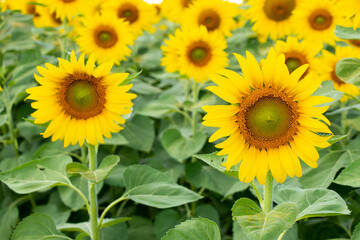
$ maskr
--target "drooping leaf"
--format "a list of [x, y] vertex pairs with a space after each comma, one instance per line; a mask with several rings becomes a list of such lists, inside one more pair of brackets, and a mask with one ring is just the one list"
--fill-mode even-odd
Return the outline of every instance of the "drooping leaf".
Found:
[[352, 163], [343, 170], [341, 172], [338, 177], [333, 181], [336, 183], [342, 185], [350, 186], [355, 188], [360, 187], [360, 159], [358, 159]]
[[299, 210], [299, 214], [297, 216], [297, 221], [305, 218], [314, 217], [321, 217], [348, 214], [350, 213], [344, 200], [334, 191], [327, 189], [303, 189], [295, 187], [289, 186], [277, 186], [274, 191], [274, 201], [279, 204], [284, 203], [291, 202], [296, 204]]
[[168, 231], [167, 234], [160, 240], [187, 240], [191, 239], [212, 240], [221, 240], [220, 232], [216, 223], [210, 220], [203, 218], [193, 218], [195, 219], [188, 220], [178, 225], [174, 228]]
[[12, 240], [37, 240], [41, 239], [62, 240], [70, 240], [72, 239], [63, 234], [58, 231], [54, 223], [50, 217], [44, 214], [35, 213], [27, 217], [20, 222], [13, 233]]
[[126, 187], [126, 195], [134, 201], [142, 204], [159, 208], [167, 208], [177, 206], [203, 198], [198, 194], [184, 187], [177, 184], [171, 179], [159, 171], [144, 165], [134, 165], [129, 167], [125, 170], [123, 175]]
[[245, 215], [235, 216], [235, 218], [242, 228], [246, 234], [249, 239], [258, 240], [277, 240], [280, 235], [286, 230], [291, 228], [295, 222], [298, 214], [298, 210], [296, 204], [292, 203], [284, 203], [279, 205], [269, 212], [264, 212], [256, 213], [249, 215]]
[[20, 194], [24, 194], [33, 192], [58, 185], [63, 184], [70, 184], [70, 182], [66, 175], [65, 170], [66, 165], [72, 162], [72, 160], [69, 156], [61, 155], [59, 156], [55, 156], [44, 158], [37, 160], [30, 161], [20, 166], [8, 171], [0, 173], [0, 180], [4, 182], [10, 188], [14, 191]]
[[166, 130], [161, 137], [161, 141], [162, 145], [170, 156], [176, 159], [181, 162], [186, 159], [200, 151], [204, 145], [206, 141], [206, 136], [203, 132], [198, 132], [194, 135], [188, 138], [184, 137], [178, 129], [171, 128]]
[[226, 169], [222, 164], [226, 162], [224, 158], [224, 156], [218, 156], [216, 151], [212, 153], [208, 154], [201, 154], [193, 155], [197, 158], [203, 161], [212, 167], [225, 174], [234, 177], [238, 178], [238, 168], [237, 166], [233, 166], [228, 172]]

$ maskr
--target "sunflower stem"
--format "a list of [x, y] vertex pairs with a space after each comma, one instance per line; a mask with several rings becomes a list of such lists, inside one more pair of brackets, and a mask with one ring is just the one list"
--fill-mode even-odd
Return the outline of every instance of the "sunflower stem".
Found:
[[[98, 218], [98, 205], [96, 189], [96, 183], [91, 183], [93, 182], [88, 181], [89, 192], [90, 202], [90, 212], [91, 232], [91, 239], [93, 240], [97, 240], [99, 239]], [[97, 160], [96, 149], [94, 145], [90, 144], [88, 144], [89, 162], [89, 168], [91, 171], [95, 171], [97, 167]]]
[[4, 94], [4, 99], [7, 116], [8, 117], [7, 122], [11, 138], [11, 142], [16, 156], [19, 156], [18, 143], [15, 131], [12, 114], [12, 106], [10, 102], [10, 99], [7, 86], [4, 84], [3, 92]]
[[261, 207], [262, 208], [264, 208], [264, 204], [261, 196], [259, 192], [259, 191], [254, 183], [254, 181], [250, 182], [250, 184], [254, 190], [255, 192]]
[[264, 191], [264, 209], [263, 209], [266, 213], [271, 211], [272, 207], [272, 202], [273, 184], [273, 177], [270, 171], [269, 171], [266, 177], [266, 179]]

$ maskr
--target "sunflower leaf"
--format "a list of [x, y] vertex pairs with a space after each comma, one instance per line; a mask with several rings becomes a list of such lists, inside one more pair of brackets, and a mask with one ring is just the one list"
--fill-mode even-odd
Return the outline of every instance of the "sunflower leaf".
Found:
[[136, 78], [141, 74], [143, 70], [139, 70], [141, 71], [132, 74], [127, 77], [124, 81], [120, 83], [120, 86], [126, 85], [127, 84], [132, 80]]
[[[237, 221], [249, 239], [260, 240], [266, 239], [267, 240], [276, 240], [283, 232], [292, 227], [295, 222], [299, 211], [295, 203], [282, 203], [277, 206], [269, 212], [261, 212], [251, 204], [254, 208], [243, 208], [249, 210], [247, 211], [240, 212], [240, 215], [234, 217]], [[238, 213], [238, 211], [235, 212]]]
[[201, 154], [193, 155], [197, 158], [201, 160], [206, 163], [212, 167], [225, 174], [229, 176], [236, 177], [237, 179], [238, 173], [238, 166], [233, 166], [228, 172], [226, 169], [222, 164], [226, 162], [224, 156], [218, 156], [216, 151], [212, 153], [208, 154]]
[[345, 82], [351, 84], [355, 85], [359, 87], [360, 85], [360, 59], [356, 58], [345, 58], [337, 62], [336, 67], [336, 73], [339, 78]]
[[333, 181], [336, 183], [342, 185], [350, 186], [355, 188], [360, 187], [360, 159], [359, 159], [357, 160], [356, 160], [348, 166], [343, 170], [341, 172], [338, 177]]
[[328, 143], [332, 145], [333, 144], [339, 141], [340, 141], [345, 138], [350, 134], [350, 132], [344, 135], [335, 135], [331, 137], [332, 138], [328, 140]]
[[143, 165], [132, 165], [125, 170], [123, 175], [126, 187], [126, 191], [125, 195], [134, 201], [145, 205], [160, 208], [168, 208], [181, 205], [190, 202], [196, 201], [202, 198], [200, 195], [184, 187], [177, 184], [170, 178], [156, 169]]
[[358, 27], [355, 31], [352, 27], [347, 27], [336, 25], [335, 31], [335, 35], [338, 37], [342, 39], [359, 40], [360, 40], [360, 30]]
[[213, 240], [220, 240], [221, 238], [220, 232], [216, 223], [210, 220], [203, 218], [199, 217], [194, 219], [188, 220], [176, 226], [172, 229], [167, 232], [167, 234], [160, 240], [186, 240], [190, 239]]
[[274, 191], [274, 201], [279, 204], [289, 202], [295, 203], [299, 209], [299, 213], [296, 219], [297, 221], [303, 219], [311, 217], [321, 217], [339, 215], [343, 215], [350, 214], [345, 202], [336, 192], [328, 189], [303, 189], [295, 187], [289, 186], [284, 186], [278, 185]]

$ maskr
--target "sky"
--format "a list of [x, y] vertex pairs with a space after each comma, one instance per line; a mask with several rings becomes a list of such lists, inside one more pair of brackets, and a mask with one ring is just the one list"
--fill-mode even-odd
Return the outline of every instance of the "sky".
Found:
[[[146, 2], [151, 3], [159, 3], [163, 0], [145, 0]], [[227, 0], [230, 2], [234, 2], [239, 4], [240, 3], [244, 1], [242, 0]]]

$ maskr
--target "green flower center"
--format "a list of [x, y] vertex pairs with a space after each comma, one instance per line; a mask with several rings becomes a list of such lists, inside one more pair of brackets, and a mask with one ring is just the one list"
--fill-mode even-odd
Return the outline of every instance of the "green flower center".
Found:
[[127, 18], [131, 17], [132, 13], [130, 10], [127, 10], [123, 12], [123, 16]]
[[212, 31], [217, 29], [220, 27], [221, 19], [220, 15], [215, 10], [211, 9], [204, 9], [199, 15], [198, 20], [198, 24], [206, 27], [208, 31]]
[[205, 48], [201, 47], [198, 47], [194, 49], [191, 52], [191, 57], [193, 61], [198, 62], [203, 61], [206, 56], [207, 56], [207, 52]]
[[201, 41], [197, 41], [199, 42], [194, 42], [189, 45], [187, 49], [187, 56], [189, 61], [193, 64], [200, 67], [203, 66], [207, 65], [207, 64], [211, 59], [212, 58], [211, 49], [208, 43]]
[[139, 12], [138, 8], [134, 5], [130, 3], [125, 3], [119, 7], [117, 11], [117, 14], [119, 18], [123, 18], [131, 24], [137, 21], [139, 17]]
[[287, 66], [290, 73], [297, 69], [297, 68], [301, 66], [301, 63], [299, 59], [295, 58], [289, 58], [287, 59], [286, 59], [285, 63]]
[[102, 48], [110, 48], [114, 46], [118, 41], [118, 36], [116, 32], [113, 28], [109, 26], [101, 25], [96, 28], [94, 32], [94, 40], [97, 45], [98, 46]]
[[313, 12], [310, 15], [308, 19], [308, 21], [311, 27], [315, 30], [321, 31], [327, 29], [332, 25], [333, 19], [332, 15], [325, 9], [318, 9]]
[[276, 98], [268, 96], [260, 99], [248, 110], [247, 115], [247, 124], [250, 131], [252, 133], [257, 137], [263, 139], [273, 139], [281, 136], [287, 133], [291, 120], [291, 111], [286, 103], [281, 100], [281, 98]]
[[65, 100], [66, 98], [67, 103], [79, 112], [87, 112], [95, 108], [97, 104], [99, 96], [98, 96], [96, 88], [93, 84], [87, 81], [77, 80], [79, 81], [75, 81], [69, 85], [67, 90]]
[[109, 32], [103, 31], [101, 32], [100, 32], [99, 36], [99, 40], [103, 42], [109, 42], [112, 38], [112, 36]]

